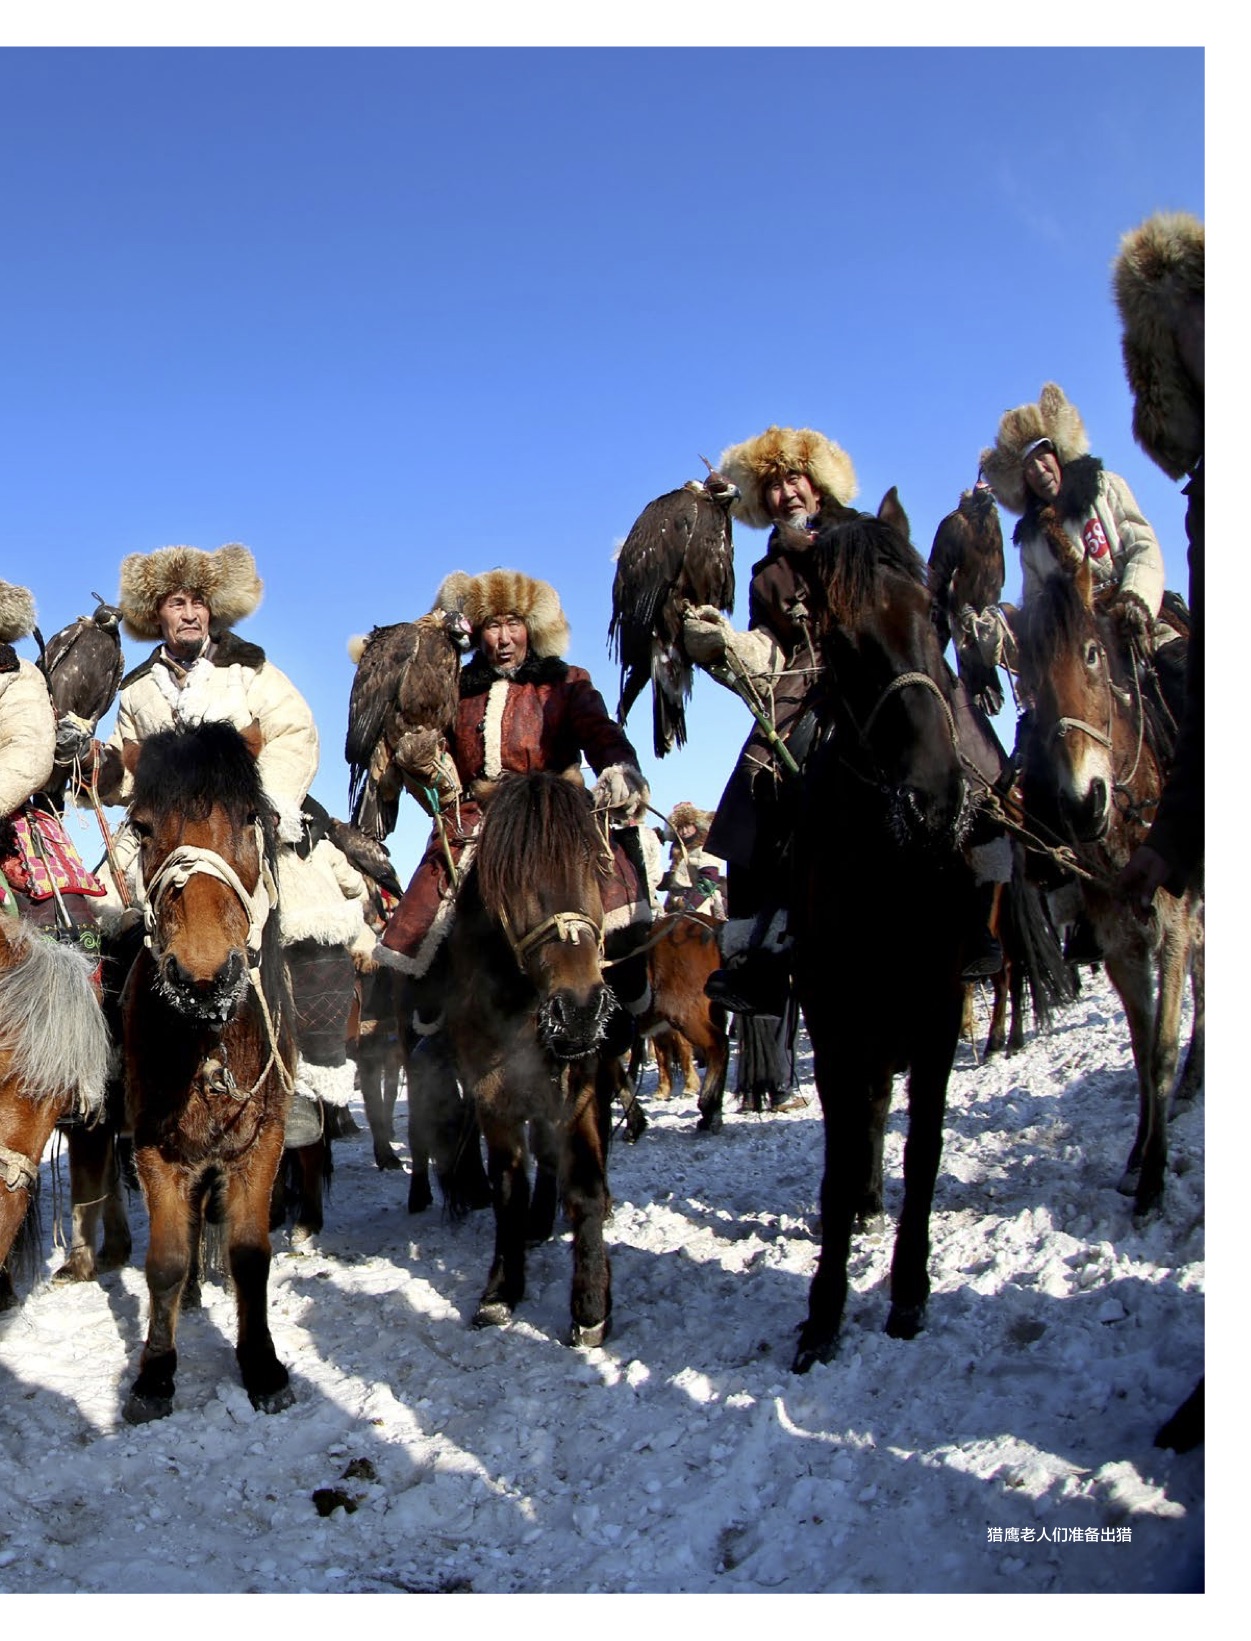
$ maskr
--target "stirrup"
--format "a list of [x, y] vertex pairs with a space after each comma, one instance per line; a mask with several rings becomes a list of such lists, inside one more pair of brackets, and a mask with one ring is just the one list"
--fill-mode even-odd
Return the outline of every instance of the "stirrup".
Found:
[[961, 971], [961, 979], [972, 980], [991, 977], [1001, 972], [1004, 965], [1004, 955], [1001, 943], [987, 931], [984, 939], [968, 957]]

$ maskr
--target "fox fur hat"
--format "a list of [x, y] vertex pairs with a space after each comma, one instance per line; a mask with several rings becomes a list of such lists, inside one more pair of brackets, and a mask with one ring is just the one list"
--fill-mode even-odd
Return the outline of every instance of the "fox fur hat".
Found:
[[1021, 514], [1026, 510], [1028, 495], [1023, 472], [1023, 462], [1028, 452], [1042, 440], [1050, 441], [1062, 469], [1075, 458], [1089, 453], [1089, 443], [1080, 415], [1057, 384], [1048, 382], [1043, 386], [1037, 403], [1027, 403], [1004, 412], [999, 423], [995, 445], [980, 452], [980, 468], [999, 502], [1012, 513]]
[[739, 488], [741, 496], [732, 508], [733, 515], [754, 528], [769, 528], [773, 522], [765, 503], [764, 488], [772, 481], [794, 471], [807, 476], [820, 497], [847, 505], [859, 491], [853, 465], [846, 451], [819, 432], [809, 429], [784, 428], [774, 425], [758, 436], [725, 449], [716, 470]]
[[180, 588], [200, 593], [211, 611], [211, 630], [216, 633], [234, 626], [255, 612], [264, 591], [251, 551], [239, 543], [230, 543], [212, 552], [189, 546], [169, 546], [146, 553], [129, 554], [121, 564], [119, 599], [126, 633], [139, 640], [161, 637], [158, 610], [163, 599]]
[[0, 642], [11, 643], [30, 634], [34, 627], [37, 617], [34, 601], [31, 592], [23, 587], [0, 580]]
[[435, 607], [460, 612], [468, 619], [476, 638], [485, 622], [495, 617], [516, 614], [526, 625], [530, 652], [541, 658], [558, 657], [564, 654], [571, 640], [570, 630], [556, 590], [548, 583], [515, 570], [496, 567], [475, 576], [456, 570], [444, 580], [435, 598]]
[[1179, 329], [1191, 326], [1201, 348], [1205, 277], [1204, 225], [1187, 213], [1157, 213], [1123, 237], [1113, 267], [1113, 292], [1122, 322], [1122, 351], [1127, 380], [1134, 398], [1133, 433], [1140, 446], [1174, 481], [1194, 469], [1204, 452], [1204, 385], [1187, 369], [1179, 341]]
[[715, 818], [715, 811], [700, 810], [691, 801], [683, 800], [676, 804], [668, 817], [668, 825], [676, 835], [681, 827], [691, 826], [695, 828], [697, 845], [701, 845], [706, 838]]

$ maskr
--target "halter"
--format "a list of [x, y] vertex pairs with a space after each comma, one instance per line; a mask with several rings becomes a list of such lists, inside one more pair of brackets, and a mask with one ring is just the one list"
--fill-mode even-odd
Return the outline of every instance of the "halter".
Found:
[[162, 862], [149, 885], [140, 877], [138, 898], [144, 912], [145, 945], [158, 959], [157, 922], [160, 906], [167, 892], [184, 887], [193, 875], [206, 875], [221, 881], [234, 892], [248, 915], [247, 953], [248, 957], [247, 978], [257, 998], [270, 1048], [268, 1060], [251, 1088], [240, 1091], [224, 1060], [209, 1059], [204, 1063], [213, 1091], [227, 1094], [245, 1104], [258, 1090], [276, 1064], [286, 1092], [294, 1090], [294, 1081], [278, 1051], [278, 1032], [261, 984], [260, 963], [261, 939], [269, 914], [279, 903], [277, 882], [266, 856], [264, 831], [259, 818], [253, 825], [261, 871], [255, 891], [249, 893], [231, 864], [214, 850], [188, 845], [177, 846]]
[[[1103, 732], [1083, 719], [1070, 717], [1059, 717], [1051, 728], [1050, 737], [1064, 739], [1072, 729], [1085, 734], [1107, 750], [1111, 756], [1114, 752], [1112, 733], [1115, 721], [1114, 699], [1121, 699], [1128, 708], [1130, 701], [1130, 692], [1118, 690], [1113, 683], [1107, 667], [1106, 650], [1101, 640], [1099, 646], [1104, 665], [1104, 679], [1107, 696], [1107, 732]], [[1136, 669], [1131, 663], [1137, 707], [1136, 744], [1132, 763], [1127, 773], [1121, 776], [1113, 775], [1113, 791], [1126, 793], [1139, 765], [1144, 739], [1144, 715]]]
[[501, 911], [501, 922], [519, 968], [525, 973], [525, 959], [535, 949], [550, 941], [580, 945], [584, 933], [590, 934], [602, 961], [604, 949], [602, 924], [579, 912], [558, 912], [551, 915], [531, 931], [520, 937], [514, 934], [506, 915]]
[[[857, 723], [844, 698], [843, 705], [861, 744], [877, 769], [877, 763], [869, 743], [869, 734], [887, 700], [898, 691], [906, 687], [915, 686], [927, 689], [935, 695], [942, 707], [952, 745], [961, 764], [965, 761], [961, 755], [953, 712], [939, 685], [927, 673], [920, 671], [909, 671], [894, 676], [882, 691], [862, 727]], [[843, 766], [867, 784], [874, 784], [843, 757]], [[879, 779], [878, 785], [886, 789], [884, 780]]]

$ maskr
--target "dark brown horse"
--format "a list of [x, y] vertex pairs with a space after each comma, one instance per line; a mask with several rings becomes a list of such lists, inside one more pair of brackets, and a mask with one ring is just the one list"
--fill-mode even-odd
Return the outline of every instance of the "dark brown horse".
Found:
[[1106, 623], [1094, 608], [1089, 567], [1084, 564], [1076, 577], [1051, 576], [1023, 609], [1017, 626], [1021, 684], [1032, 704], [1023, 780], [1028, 820], [1041, 833], [1056, 829], [1073, 851], [1085, 911], [1098, 937], [1108, 974], [1122, 1001], [1129, 1027], [1139, 1091], [1139, 1126], [1119, 1189], [1134, 1196], [1136, 1215], [1150, 1211], [1163, 1193], [1167, 1156], [1167, 1117], [1178, 1065], [1182, 994], [1189, 974], [1194, 992], [1194, 1030], [1177, 1096], [1189, 1099], [1201, 1082], [1203, 1045], [1203, 935], [1201, 898], [1195, 890], [1180, 898], [1159, 891], [1150, 919], [1140, 918], [1115, 891], [1115, 876], [1145, 836], [1164, 782], [1163, 750], [1153, 743], [1140, 690]]
[[[618, 1058], [628, 1045], [630, 1029], [602, 971], [604, 918], [600, 887], [612, 865], [585, 792], [556, 775], [539, 773], [503, 779], [484, 814], [474, 866], [463, 879], [449, 941], [452, 982], [446, 1022], [465, 1089], [474, 1100], [486, 1146], [496, 1228], [494, 1257], [473, 1325], [503, 1324], [523, 1296], [525, 1243], [551, 1234], [559, 1194], [573, 1227], [572, 1343], [598, 1346], [609, 1333], [612, 1301], [609, 1262], [602, 1235], [609, 1202], [606, 1161]], [[536, 1152], [537, 1172], [532, 1193], [528, 1170], [530, 1145]]]
[[72, 1113], [90, 1121], [98, 1115], [102, 1103], [109, 1051], [107, 1031], [92, 982], [94, 963], [74, 946], [59, 943], [23, 922], [0, 915], [0, 1266], [4, 1265], [22, 1228], [38, 1177], [40, 1160], [57, 1120]]
[[139, 836], [147, 944], [134, 963], [123, 996], [123, 1037], [128, 1115], [151, 1228], [146, 1270], [150, 1299], [148, 1338], [123, 1416], [135, 1424], [172, 1412], [176, 1365], [175, 1339], [180, 1304], [194, 1298], [199, 1241], [206, 1220], [221, 1226], [239, 1314], [236, 1356], [250, 1401], [260, 1410], [274, 1413], [292, 1402], [287, 1371], [274, 1351], [267, 1318], [270, 1197], [280, 1158], [296, 1056], [290, 995], [279, 941], [273, 819], [256, 767], [259, 736], [244, 737], [228, 724], [207, 723], [162, 733], [145, 740], [137, 760], [131, 820]]
[[880, 519], [863, 514], [825, 527], [812, 547], [812, 575], [822, 607], [813, 611], [826, 667], [819, 742], [806, 767], [793, 904], [798, 910], [795, 980], [814, 1054], [814, 1073], [824, 1113], [825, 1163], [821, 1192], [822, 1247], [794, 1364], [798, 1372], [833, 1354], [848, 1292], [847, 1266], [853, 1226], [878, 1219], [883, 1211], [883, 1141], [895, 1074], [908, 1073], [908, 1134], [904, 1155], [904, 1194], [892, 1264], [888, 1334], [909, 1339], [921, 1329], [928, 1292], [929, 1218], [940, 1158], [946, 1090], [961, 1025], [963, 947], [972, 929], [973, 881], [960, 848], [971, 820], [970, 790], [955, 734], [951, 681], [933, 623], [924, 565], [906, 537], [907, 520], [889, 497]]

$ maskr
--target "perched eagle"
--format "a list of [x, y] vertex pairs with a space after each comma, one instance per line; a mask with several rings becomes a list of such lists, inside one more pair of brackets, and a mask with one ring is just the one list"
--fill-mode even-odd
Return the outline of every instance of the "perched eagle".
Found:
[[431, 755], [452, 725], [456, 713], [461, 658], [472, 632], [464, 615], [436, 608], [416, 621], [373, 628], [367, 637], [350, 641], [349, 652], [357, 664], [349, 702], [345, 755], [349, 768], [349, 803], [352, 824], [379, 841], [394, 831], [404, 779], [394, 755], [404, 739], [406, 764], [420, 760], [421, 749], [427, 739]]
[[93, 592], [98, 604], [92, 616], [82, 616], [57, 632], [45, 643], [37, 628], [34, 634], [41, 650], [38, 665], [47, 681], [58, 723], [56, 764], [44, 791], [59, 807], [76, 755], [82, 751], [115, 698], [125, 668], [119, 630], [122, 610], [106, 603]]
[[731, 613], [735, 594], [730, 510], [741, 492], [711, 469], [707, 481], [693, 481], [650, 502], [636, 520], [618, 554], [608, 638], [610, 652], [621, 664], [621, 687], [616, 720], [623, 726], [633, 705], [650, 677], [653, 694], [653, 745], [657, 758], [686, 742], [684, 702], [691, 694], [693, 667], [683, 648], [683, 614], [691, 606], [710, 605]]
[[973, 634], [973, 620], [1000, 605], [1005, 573], [1002, 531], [993, 491], [980, 476], [974, 487], [962, 493], [957, 508], [942, 520], [934, 537], [928, 565], [928, 585], [934, 601], [935, 620], [943, 646], [954, 640], [959, 671], [976, 703], [991, 717], [1001, 710], [1004, 698], [996, 667], [984, 659]]

